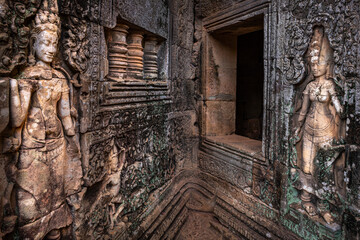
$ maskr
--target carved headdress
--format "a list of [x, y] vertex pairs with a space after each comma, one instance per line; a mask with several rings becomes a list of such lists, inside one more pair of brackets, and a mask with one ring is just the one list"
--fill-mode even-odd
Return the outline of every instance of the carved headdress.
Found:
[[60, 24], [60, 20], [58, 14], [58, 7], [57, 0], [44, 0], [41, 7], [37, 13], [35, 19], [34, 25], [32, 33], [36, 34], [42, 31], [47, 30], [59, 32]]
[[322, 64], [326, 63], [329, 67], [327, 73], [327, 78], [332, 78], [333, 76], [334, 64], [333, 54], [334, 56], [333, 50], [330, 45], [329, 39], [326, 35], [322, 26], [315, 26], [313, 30], [313, 35], [311, 40], [307, 51], [305, 55], [306, 60], [308, 64]]
[[35, 21], [34, 21], [30, 39], [30, 54], [28, 60], [30, 65], [34, 65], [35, 63], [35, 52], [32, 46], [33, 46], [35, 40], [38, 34], [46, 30], [54, 32], [56, 32], [59, 36], [60, 32], [60, 19], [58, 15], [58, 7], [57, 0], [43, 0], [42, 4], [35, 17]]

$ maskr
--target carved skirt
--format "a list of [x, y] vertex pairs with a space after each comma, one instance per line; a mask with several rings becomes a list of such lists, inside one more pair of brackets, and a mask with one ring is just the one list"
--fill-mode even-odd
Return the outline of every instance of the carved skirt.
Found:
[[[28, 149], [23, 146], [20, 148], [18, 162], [18, 169], [16, 177], [16, 185], [17, 205], [19, 213], [20, 234], [31, 239], [42, 239], [49, 231], [67, 226], [72, 222], [71, 216], [66, 201], [66, 195], [64, 189], [67, 157], [65, 139], [60, 137], [59, 139], [52, 139], [50, 145], [57, 145], [57, 147], [51, 150], [46, 150], [46, 142], [44, 148], [36, 148]], [[54, 213], [62, 213], [62, 217]], [[44, 228], [42, 231], [38, 228]], [[26, 131], [22, 134], [26, 135]]]

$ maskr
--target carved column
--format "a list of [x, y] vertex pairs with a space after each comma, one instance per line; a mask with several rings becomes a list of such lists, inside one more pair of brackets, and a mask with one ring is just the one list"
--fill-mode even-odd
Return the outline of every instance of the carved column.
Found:
[[129, 34], [128, 41], [128, 64], [127, 73], [128, 77], [133, 78], [142, 78], [143, 76], [143, 56], [144, 54], [142, 44], [143, 37], [143, 33], [139, 31], [134, 31]]
[[157, 54], [158, 50], [156, 37], [149, 37], [145, 39], [144, 56], [144, 78], [149, 79], [153, 79], [158, 77], [158, 71]]
[[109, 58], [108, 56], [109, 64], [109, 78], [117, 81], [122, 80], [125, 78], [128, 62], [127, 63], [128, 55], [127, 57], [128, 50], [126, 38], [127, 37], [129, 26], [122, 24], [117, 24], [117, 26], [112, 30], [108, 40], [109, 42]]

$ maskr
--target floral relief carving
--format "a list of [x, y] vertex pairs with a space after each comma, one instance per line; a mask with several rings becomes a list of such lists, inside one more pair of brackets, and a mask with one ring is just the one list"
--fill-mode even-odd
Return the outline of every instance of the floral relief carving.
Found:
[[72, 16], [68, 16], [63, 24], [65, 31], [63, 41], [63, 50], [64, 60], [68, 62], [71, 67], [77, 72], [81, 73], [85, 73], [88, 68], [89, 64], [89, 40], [87, 34], [87, 26], [85, 20], [81, 20], [77, 18]]
[[30, 27], [27, 20], [35, 14], [40, 5], [41, 1], [39, 0], [32, 1], [1, 1], [0, 20], [0, 57], [1, 55], [0, 64], [0, 74], [8, 74], [12, 72], [16, 66], [22, 65], [26, 63], [28, 54], [27, 49], [28, 49], [30, 33]]
[[284, 68], [287, 82], [291, 84], [298, 84], [307, 76], [308, 70], [303, 60], [303, 54], [305, 53], [309, 40], [312, 35], [312, 30], [313, 26], [320, 24], [324, 26], [331, 45], [334, 50], [334, 61], [335, 65], [334, 70], [336, 77], [341, 79], [352, 76], [357, 72], [357, 61], [359, 33], [355, 27], [359, 22], [359, 17], [358, 13], [359, 5], [356, 1], [346, 1], [336, 0], [334, 3], [330, 2], [323, 2], [304, 0], [298, 1], [290, 1], [285, 8], [290, 10], [286, 15], [286, 23], [287, 25], [285, 34], [286, 52], [284, 60]]

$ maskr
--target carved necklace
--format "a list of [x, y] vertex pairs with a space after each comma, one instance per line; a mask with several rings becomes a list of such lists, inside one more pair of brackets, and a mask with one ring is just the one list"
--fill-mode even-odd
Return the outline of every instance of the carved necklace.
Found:
[[317, 82], [313, 93], [314, 93], [317, 100], [321, 100], [318, 98], [321, 97], [322, 84]]

